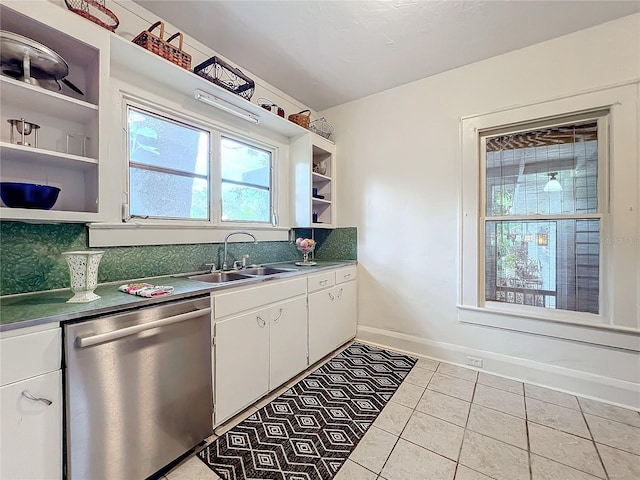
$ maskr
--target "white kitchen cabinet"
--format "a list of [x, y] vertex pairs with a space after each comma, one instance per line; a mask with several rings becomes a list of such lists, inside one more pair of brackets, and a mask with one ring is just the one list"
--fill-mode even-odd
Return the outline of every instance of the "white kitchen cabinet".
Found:
[[214, 386], [215, 410], [214, 425], [219, 424], [302, 371], [307, 367], [307, 333], [306, 278], [297, 278], [254, 287], [243, 287], [227, 293], [222, 293], [214, 297]]
[[335, 304], [336, 314], [335, 336], [338, 346], [355, 337], [357, 324], [357, 284], [354, 280], [346, 283], [340, 284], [335, 287]]
[[335, 202], [336, 182], [335, 178], [336, 166], [336, 149], [333, 143], [314, 133], [309, 133], [293, 140], [290, 145], [290, 154], [294, 184], [292, 214], [294, 221], [293, 226], [302, 227], [332, 227], [336, 225], [336, 213]]
[[[69, 66], [69, 73], [66, 79], [83, 91], [82, 96], [60, 82], [60, 89], [54, 81], [43, 82], [48, 88], [20, 81], [4, 75], [0, 76], [1, 99], [0, 104], [0, 176], [2, 181], [48, 185], [61, 188], [58, 198], [52, 210], [14, 208], [0, 205], [0, 214], [4, 220], [35, 220], [51, 222], [87, 222], [101, 220], [101, 201], [105, 196], [104, 180], [101, 176], [102, 161], [106, 160], [107, 142], [100, 134], [106, 123], [106, 109], [100, 107], [108, 104], [106, 81], [109, 75], [109, 32], [47, 1], [20, 2], [8, 0], [0, 4], [0, 26], [2, 30], [12, 32], [40, 43], [62, 56]], [[37, 148], [34, 142], [34, 134], [25, 137], [25, 145], [11, 143], [9, 119], [21, 119], [39, 125]], [[14, 129], [14, 143], [21, 136]]]
[[265, 394], [269, 391], [269, 359], [270, 355], [269, 336], [269, 321], [270, 309], [266, 308], [235, 316], [215, 322], [215, 374], [214, 378], [215, 392], [215, 424], [229, 417]]
[[[328, 287], [308, 294], [309, 346], [309, 364], [316, 362], [344, 343], [355, 337], [357, 320], [357, 287], [355, 266], [353, 266], [331, 272], [334, 278], [327, 282]], [[318, 285], [327, 280], [326, 273], [310, 276], [308, 280], [310, 287]]]
[[0, 422], [0, 479], [62, 479], [62, 389], [61, 366], [61, 331], [58, 327], [48, 330], [25, 334], [10, 332], [0, 338]]
[[[0, 455], [0, 479], [62, 479], [62, 387], [61, 370], [56, 371], [0, 387], [1, 450]], [[45, 399], [53, 403], [47, 405]], [[44, 400], [33, 400], [39, 398]]]
[[308, 367], [307, 352], [307, 312], [306, 297], [297, 298], [275, 305], [271, 308], [270, 323], [270, 374], [269, 389], [273, 390]]
[[334, 288], [330, 287], [310, 294], [308, 296], [308, 314], [309, 336], [309, 360], [310, 364], [315, 363], [338, 346], [334, 338], [335, 316], [334, 299], [335, 301]]

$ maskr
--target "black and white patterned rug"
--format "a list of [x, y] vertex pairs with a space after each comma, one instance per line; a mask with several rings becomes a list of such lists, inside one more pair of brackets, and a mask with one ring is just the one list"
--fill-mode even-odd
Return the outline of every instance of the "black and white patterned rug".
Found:
[[199, 458], [224, 480], [268, 479], [273, 480], [328, 480], [332, 479], [415, 364], [417, 359], [371, 346], [355, 343], [225, 434], [199, 453]]

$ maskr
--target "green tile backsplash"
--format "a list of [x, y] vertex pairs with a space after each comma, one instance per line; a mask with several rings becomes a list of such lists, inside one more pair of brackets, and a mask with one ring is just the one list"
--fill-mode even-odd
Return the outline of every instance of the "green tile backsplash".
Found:
[[[30, 224], [18, 222], [0, 222], [0, 295], [39, 291], [69, 287], [69, 274], [67, 265], [60, 253], [72, 250], [84, 250], [88, 248], [87, 228], [83, 225], [73, 224]], [[99, 249], [105, 251], [99, 269], [99, 283], [206, 270], [205, 264], [214, 261], [220, 267], [222, 260], [223, 244], [188, 244], [179, 245], [111, 247]], [[317, 228], [313, 232], [318, 243], [315, 254], [318, 260], [357, 260], [357, 232], [355, 226], [330, 230]], [[250, 263], [261, 264], [301, 259], [301, 254], [287, 242], [271, 242], [257, 243], [230, 243], [228, 249], [230, 262], [248, 253]], [[296, 229], [296, 236], [310, 237], [312, 233], [310, 229]]]

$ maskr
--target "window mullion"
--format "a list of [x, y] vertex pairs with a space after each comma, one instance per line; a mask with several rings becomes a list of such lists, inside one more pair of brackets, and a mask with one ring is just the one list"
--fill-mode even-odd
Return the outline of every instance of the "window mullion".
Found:
[[481, 220], [486, 221], [550, 221], [557, 220], [578, 219], [576, 220], [585, 219], [599, 219], [603, 218], [603, 213], [588, 213], [586, 214], [572, 214], [550, 215], [529, 215], [493, 216], [481, 217]]
[[216, 131], [212, 131], [212, 146], [210, 154], [211, 162], [211, 202], [212, 222], [216, 225], [222, 225], [222, 201], [221, 186], [222, 182], [221, 173], [221, 148], [222, 136], [221, 132]]
[[161, 173], [165, 173], [178, 176], [190, 178], [196, 178], [205, 180], [208, 178], [207, 175], [198, 174], [185, 171], [145, 164], [133, 161], [129, 162], [130, 167]]

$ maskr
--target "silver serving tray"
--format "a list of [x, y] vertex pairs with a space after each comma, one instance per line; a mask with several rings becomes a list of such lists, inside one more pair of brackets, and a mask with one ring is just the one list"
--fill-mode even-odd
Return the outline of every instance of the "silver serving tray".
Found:
[[[14, 78], [24, 77], [24, 64], [26, 58], [30, 64], [30, 77], [40, 80], [61, 80], [69, 74], [69, 66], [61, 56], [51, 49], [31, 39], [9, 31], [0, 30], [0, 56], [2, 72]], [[28, 82], [29, 78], [20, 78]]]

